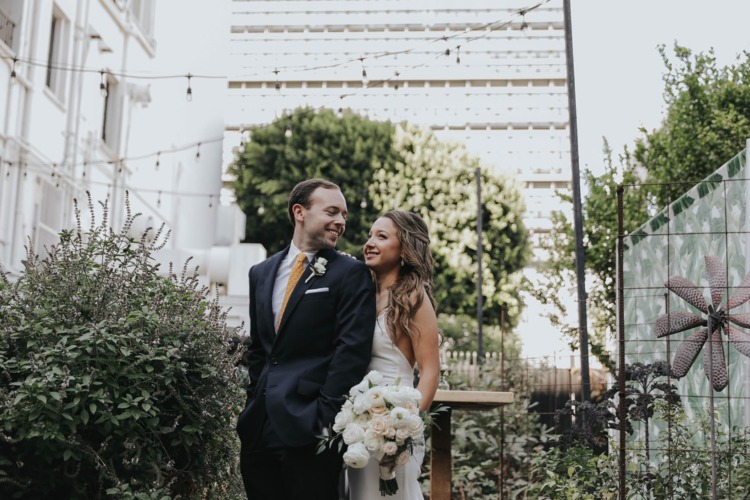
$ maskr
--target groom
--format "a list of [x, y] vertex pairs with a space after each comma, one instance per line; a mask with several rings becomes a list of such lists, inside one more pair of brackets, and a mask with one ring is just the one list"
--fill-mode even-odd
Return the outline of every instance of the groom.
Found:
[[241, 472], [249, 500], [304, 499], [334, 500], [338, 498], [338, 481], [343, 462], [335, 449], [316, 455], [317, 439], [333, 420], [350, 388], [361, 381], [369, 365], [375, 320], [374, 286], [367, 268], [363, 263], [338, 253], [334, 248], [345, 229], [347, 212], [346, 202], [338, 186], [324, 179], [310, 179], [297, 184], [292, 190], [288, 204], [289, 217], [295, 226], [290, 246], [249, 270], [250, 310], [249, 382], [246, 406], [238, 418], [237, 429], [241, 442]]

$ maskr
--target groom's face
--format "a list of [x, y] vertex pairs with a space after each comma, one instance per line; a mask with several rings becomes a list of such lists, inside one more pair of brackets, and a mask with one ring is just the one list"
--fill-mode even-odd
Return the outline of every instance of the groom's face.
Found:
[[307, 248], [299, 248], [304, 251], [309, 251], [334, 248], [339, 238], [343, 235], [346, 225], [347, 209], [344, 197], [340, 190], [319, 187], [310, 195], [310, 205], [308, 209], [299, 206], [299, 210], [295, 210], [296, 222], [300, 229], [303, 243]]

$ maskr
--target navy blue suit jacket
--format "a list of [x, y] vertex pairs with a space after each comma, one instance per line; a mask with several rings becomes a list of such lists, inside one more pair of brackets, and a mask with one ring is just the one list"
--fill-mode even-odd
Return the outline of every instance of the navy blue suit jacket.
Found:
[[260, 433], [265, 412], [282, 446], [295, 447], [311, 444], [334, 419], [351, 387], [362, 380], [369, 365], [376, 317], [375, 310], [374, 285], [367, 267], [361, 262], [332, 250], [321, 250], [315, 256], [327, 259], [326, 272], [321, 276], [311, 276], [310, 265], [305, 271], [289, 299], [277, 334], [272, 307], [273, 288], [279, 266], [288, 252], [287, 248], [249, 270], [250, 306], [249, 384], [246, 405], [238, 420], [237, 429], [243, 446], [252, 445]]

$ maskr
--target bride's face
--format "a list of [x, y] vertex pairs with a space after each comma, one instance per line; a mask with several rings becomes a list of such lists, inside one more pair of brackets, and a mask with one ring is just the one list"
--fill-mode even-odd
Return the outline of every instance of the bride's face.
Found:
[[363, 248], [365, 261], [367, 266], [376, 271], [384, 271], [400, 266], [401, 256], [401, 244], [397, 235], [397, 227], [391, 219], [385, 217], [381, 217], [375, 221], [371, 228], [368, 239]]

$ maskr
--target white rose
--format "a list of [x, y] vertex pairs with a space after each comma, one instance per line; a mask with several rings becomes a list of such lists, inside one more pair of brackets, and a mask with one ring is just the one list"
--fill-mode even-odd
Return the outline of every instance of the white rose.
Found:
[[383, 443], [382, 450], [385, 455], [391, 456], [395, 454], [398, 450], [398, 446], [395, 442], [391, 441], [390, 441]]
[[347, 425], [343, 431], [342, 435], [344, 442], [348, 445], [363, 441], [365, 432], [363, 428], [358, 424], [353, 422]]
[[387, 431], [389, 426], [388, 420], [382, 416], [376, 415], [371, 418], [369, 422], [368, 427], [375, 432], [380, 435], [384, 435]]
[[372, 370], [366, 375], [365, 380], [369, 381], [372, 385], [379, 385], [383, 380], [383, 375], [379, 372], [376, 370]]
[[397, 442], [404, 442], [407, 438], [411, 436], [411, 434], [408, 428], [403, 427], [401, 428], [396, 429], [396, 435], [395, 437]]
[[332, 427], [334, 432], [339, 433], [344, 429], [345, 429], [347, 425], [353, 421], [354, 416], [351, 409], [343, 408], [336, 416]]
[[349, 395], [353, 397], [362, 394], [368, 390], [369, 389], [369, 385], [367, 381], [363, 379], [363, 381], [352, 387], [349, 392]]
[[381, 387], [376, 386], [370, 389], [365, 392], [364, 397], [367, 401], [367, 408], [379, 407], [385, 405], [384, 393]]
[[347, 451], [344, 453], [343, 458], [344, 462], [349, 466], [355, 468], [365, 468], [368, 462], [369, 462], [370, 456], [368, 451], [362, 443], [357, 443], [348, 447]]
[[368, 401], [363, 394], [360, 394], [355, 397], [352, 408], [355, 414], [359, 414], [366, 413], [369, 407]]
[[407, 421], [407, 427], [413, 437], [419, 436], [423, 434], [425, 425], [421, 417], [417, 415], [411, 415]]
[[394, 406], [405, 407], [410, 404], [418, 404], [421, 398], [421, 394], [415, 389], [405, 386], [393, 386], [391, 391], [388, 392], [386, 399]]
[[371, 429], [368, 429], [364, 434], [364, 444], [367, 449], [371, 451], [376, 451], [380, 450], [384, 442], [384, 438], [382, 436]]
[[391, 410], [390, 417], [393, 423], [394, 427], [398, 428], [403, 427], [407, 425], [408, 421], [411, 416], [407, 409], [400, 407], [396, 407]]

